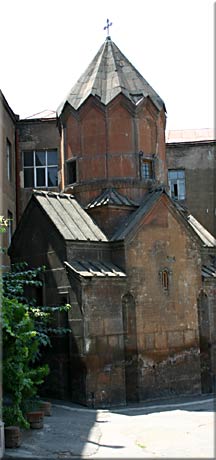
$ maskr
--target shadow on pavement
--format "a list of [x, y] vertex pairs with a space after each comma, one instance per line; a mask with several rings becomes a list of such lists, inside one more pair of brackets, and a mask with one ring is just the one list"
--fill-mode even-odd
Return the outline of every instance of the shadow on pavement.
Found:
[[19, 459], [51, 459], [55, 459], [80, 457], [84, 453], [88, 456], [94, 455], [98, 449], [100, 438], [100, 432], [99, 425], [96, 424], [96, 411], [73, 407], [63, 408], [63, 402], [62, 406], [53, 405], [53, 412], [52, 416], [44, 418], [44, 428], [37, 430], [27, 430], [23, 431], [23, 440], [21, 446], [16, 449], [6, 449], [4, 459], [14, 458]]
[[[108, 456], [115, 452], [121, 459], [126, 447], [121, 439], [118, 445], [118, 428], [114, 422], [112, 436], [107, 438], [102, 437], [103, 428], [112, 418], [112, 414], [116, 414], [125, 415], [130, 417], [161, 412], [172, 411], [188, 411], [195, 412], [199, 411], [214, 412], [215, 408], [214, 394], [201, 396], [172, 398], [168, 400], [157, 400], [128, 405], [127, 407], [117, 407], [107, 410], [102, 409], [100, 410], [90, 409], [65, 401], [52, 401], [53, 411], [53, 415], [44, 419], [44, 428], [39, 430], [29, 430], [23, 432], [23, 441], [21, 447], [16, 449], [7, 449], [5, 453], [4, 459], [28, 460], [48, 460], [86, 458], [94, 458], [100, 452], [100, 448], [108, 448]], [[119, 420], [120, 425], [117, 426], [121, 427], [122, 420]], [[127, 445], [127, 435], [125, 441]]]

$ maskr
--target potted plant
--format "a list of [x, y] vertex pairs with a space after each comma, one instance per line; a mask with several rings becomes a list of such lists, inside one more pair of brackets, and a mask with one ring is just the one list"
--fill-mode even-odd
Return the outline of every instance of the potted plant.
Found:
[[51, 406], [51, 402], [47, 401], [40, 401], [39, 406], [40, 410], [44, 412], [44, 416], [51, 416], [51, 412], [52, 408]]
[[22, 440], [22, 435], [19, 426], [14, 426], [10, 425], [12, 426], [5, 426], [4, 431], [5, 443], [5, 447], [8, 448], [16, 448], [20, 447]]
[[19, 426], [20, 422], [19, 414], [15, 407], [11, 405], [7, 405], [7, 406], [3, 408], [4, 433], [5, 443], [5, 447], [8, 448], [15, 448], [20, 447], [22, 440], [22, 434]]
[[44, 420], [44, 412], [42, 411], [31, 411], [33, 412], [29, 412], [26, 414], [26, 418], [30, 425], [30, 428], [35, 429], [39, 429], [43, 428]]

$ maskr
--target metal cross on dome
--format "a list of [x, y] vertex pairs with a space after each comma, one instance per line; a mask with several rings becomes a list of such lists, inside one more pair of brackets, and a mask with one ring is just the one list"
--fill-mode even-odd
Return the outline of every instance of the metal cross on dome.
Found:
[[107, 19], [107, 24], [104, 28], [105, 31], [107, 28], [107, 38], [109, 35], [109, 27], [112, 26], [112, 22], [109, 22], [109, 19]]

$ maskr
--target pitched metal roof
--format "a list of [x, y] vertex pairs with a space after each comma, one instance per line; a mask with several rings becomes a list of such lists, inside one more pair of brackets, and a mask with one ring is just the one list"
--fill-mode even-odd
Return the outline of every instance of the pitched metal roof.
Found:
[[64, 261], [64, 265], [70, 270], [83, 277], [89, 278], [96, 277], [126, 277], [126, 274], [118, 267], [110, 262], [104, 262], [93, 260], [95, 261], [79, 260], [71, 260], [70, 263]]
[[123, 54], [111, 39], [108, 37], [92, 61], [57, 110], [58, 117], [63, 110], [67, 101], [76, 111], [90, 95], [96, 96], [105, 106], [118, 95], [122, 93], [132, 102], [136, 105], [140, 103], [144, 98], [149, 97], [159, 110], [165, 107], [164, 103], [160, 97], [143, 77]]
[[208, 265], [210, 266], [203, 265], [202, 268], [202, 276], [205, 278], [215, 278], [216, 280], [216, 267], [212, 266], [214, 265]]
[[133, 228], [139, 221], [152, 207], [156, 202], [160, 196], [164, 193], [163, 188], [160, 189], [156, 190], [155, 190], [146, 194], [139, 208], [131, 214], [127, 220], [117, 231], [112, 238], [113, 241], [119, 240], [123, 240], [130, 232]]
[[196, 220], [193, 215], [188, 215], [186, 219], [187, 219], [187, 221], [198, 236], [202, 242], [205, 247], [216, 247], [216, 240], [212, 234], [204, 227], [203, 227], [201, 223]]
[[65, 240], [77, 240], [82, 241], [86, 240], [93, 241], [107, 241], [107, 237], [105, 235], [93, 221], [91, 218], [75, 199], [73, 195], [63, 193], [59, 193], [34, 190], [33, 196], [43, 209], [52, 221]]
[[119, 193], [118, 191], [113, 188], [109, 189], [107, 189], [103, 191], [100, 195], [93, 199], [86, 207], [86, 209], [91, 209], [96, 207], [109, 205], [118, 206], [122, 206], [137, 207], [138, 205], [136, 202]]
[[192, 215], [188, 215], [186, 211], [179, 203], [172, 200], [164, 190], [162, 187], [146, 194], [139, 208], [131, 214], [127, 220], [117, 231], [112, 238], [112, 241], [119, 240], [123, 240], [130, 232], [133, 228], [140, 220], [153, 206], [162, 194], [164, 193], [184, 219], [185, 223], [193, 230], [200, 240], [203, 246], [211, 248], [216, 247], [216, 240], [212, 234], [195, 219]]

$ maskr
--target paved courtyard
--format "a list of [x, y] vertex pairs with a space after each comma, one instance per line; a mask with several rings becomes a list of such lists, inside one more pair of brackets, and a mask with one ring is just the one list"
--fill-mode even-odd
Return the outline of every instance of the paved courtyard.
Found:
[[6, 449], [5, 458], [27, 459], [37, 459], [43, 460], [47, 459], [92, 458], [166, 458], [215, 458], [214, 437], [215, 428], [214, 405], [214, 399], [212, 395], [207, 397], [181, 398], [158, 402], [151, 402], [134, 405], [126, 408], [107, 410], [93, 410], [65, 402], [53, 402], [53, 416], [45, 418], [45, 427], [41, 430], [30, 430], [23, 433], [23, 443], [19, 449]]

